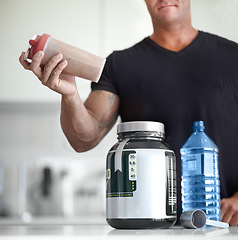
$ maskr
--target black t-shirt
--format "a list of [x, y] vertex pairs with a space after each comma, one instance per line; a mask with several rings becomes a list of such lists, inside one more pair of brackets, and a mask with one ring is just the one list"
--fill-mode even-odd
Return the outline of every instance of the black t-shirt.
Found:
[[177, 160], [178, 214], [180, 211], [180, 187], [181, 163], [179, 151], [192, 132], [192, 126], [194, 121], [202, 120], [205, 124], [205, 133], [215, 142], [219, 149], [219, 160], [221, 187], [221, 197], [229, 197], [238, 191], [238, 44], [223, 38], [207, 33], [200, 31], [197, 36], [190, 45], [178, 52], [168, 50], [158, 45], [148, 37], [132, 47], [125, 50], [113, 52], [108, 58], [100, 80], [97, 84], [92, 83], [92, 90], [104, 90], [112, 92], [118, 95], [120, 100], [119, 114], [123, 122], [128, 121], [158, 121], [165, 124], [166, 141], [175, 152]]

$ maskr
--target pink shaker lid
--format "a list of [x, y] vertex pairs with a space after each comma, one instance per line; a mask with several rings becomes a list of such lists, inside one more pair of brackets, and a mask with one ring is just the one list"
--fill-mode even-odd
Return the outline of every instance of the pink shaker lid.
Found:
[[45, 46], [50, 36], [49, 34], [44, 34], [42, 35], [34, 35], [29, 41], [30, 46], [29, 47], [25, 55], [25, 59], [32, 59], [36, 52], [37, 53], [39, 51], [44, 51]]

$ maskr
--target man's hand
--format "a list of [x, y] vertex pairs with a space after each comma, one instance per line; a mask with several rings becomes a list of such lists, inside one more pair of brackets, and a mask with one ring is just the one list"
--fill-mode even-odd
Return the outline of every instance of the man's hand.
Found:
[[238, 225], [238, 192], [233, 195], [233, 196], [229, 198], [225, 198], [221, 200], [221, 221], [229, 223], [231, 226], [235, 226]]
[[19, 59], [20, 62], [23, 67], [27, 70], [29, 70], [33, 72], [38, 78], [40, 80], [42, 84], [59, 93], [63, 95], [65, 95], [72, 96], [76, 94], [77, 90], [74, 76], [64, 73], [62, 73], [63, 69], [67, 66], [67, 62], [66, 60], [62, 61], [62, 57], [64, 57], [60, 53], [52, 57], [47, 64], [43, 67], [41, 67], [41, 61], [43, 58], [44, 54], [41, 50], [34, 55], [34, 56], [31, 63], [27, 62], [29, 61], [24, 60], [25, 52], [22, 53]]

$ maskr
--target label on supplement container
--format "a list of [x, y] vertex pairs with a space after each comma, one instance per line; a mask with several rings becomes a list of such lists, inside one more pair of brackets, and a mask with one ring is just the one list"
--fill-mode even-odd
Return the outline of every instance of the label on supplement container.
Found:
[[176, 170], [175, 157], [173, 151], [158, 149], [138, 149], [134, 150], [128, 149], [123, 149], [121, 156], [121, 170], [118, 169], [115, 159], [116, 151], [109, 152], [107, 158], [107, 187], [106, 191], [107, 205], [107, 213], [109, 218], [138, 218], [154, 218], [159, 219], [172, 217], [176, 216]]
[[133, 192], [136, 191], [137, 183], [137, 156], [135, 151], [123, 151], [120, 157], [121, 165], [119, 170], [118, 165], [115, 160], [116, 160], [116, 153], [112, 152], [108, 154], [107, 169], [106, 180], [107, 192], [106, 197], [133, 197]]
[[172, 215], [176, 214], [177, 208], [177, 204], [176, 183], [176, 164], [172, 153], [170, 152], [166, 152], [165, 155], [166, 159], [167, 177], [167, 201], [166, 214], [168, 215]]

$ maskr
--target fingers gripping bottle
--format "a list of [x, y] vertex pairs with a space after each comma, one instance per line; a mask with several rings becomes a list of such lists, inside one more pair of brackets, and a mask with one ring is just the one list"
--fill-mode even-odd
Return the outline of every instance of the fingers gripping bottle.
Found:
[[58, 53], [60, 53], [64, 56], [62, 60], [67, 60], [68, 63], [66, 67], [63, 71], [69, 74], [96, 82], [99, 80], [101, 74], [106, 60], [104, 58], [100, 57], [68, 44], [60, 41], [53, 38], [48, 34], [41, 35], [36, 35], [31, 38], [29, 42], [30, 45], [25, 55], [25, 59], [32, 59], [35, 54], [39, 51], [44, 51], [44, 56], [41, 63], [43, 67], [50, 59], [52, 57]]
[[181, 192], [182, 190], [182, 212], [187, 211], [195, 209], [200, 209], [204, 211], [208, 219], [213, 220], [220, 221], [220, 184], [219, 177], [218, 154], [218, 148], [212, 140], [206, 135], [204, 131], [205, 127], [203, 121], [196, 121], [193, 125], [193, 133], [186, 142], [180, 150], [181, 155], [182, 173]]

